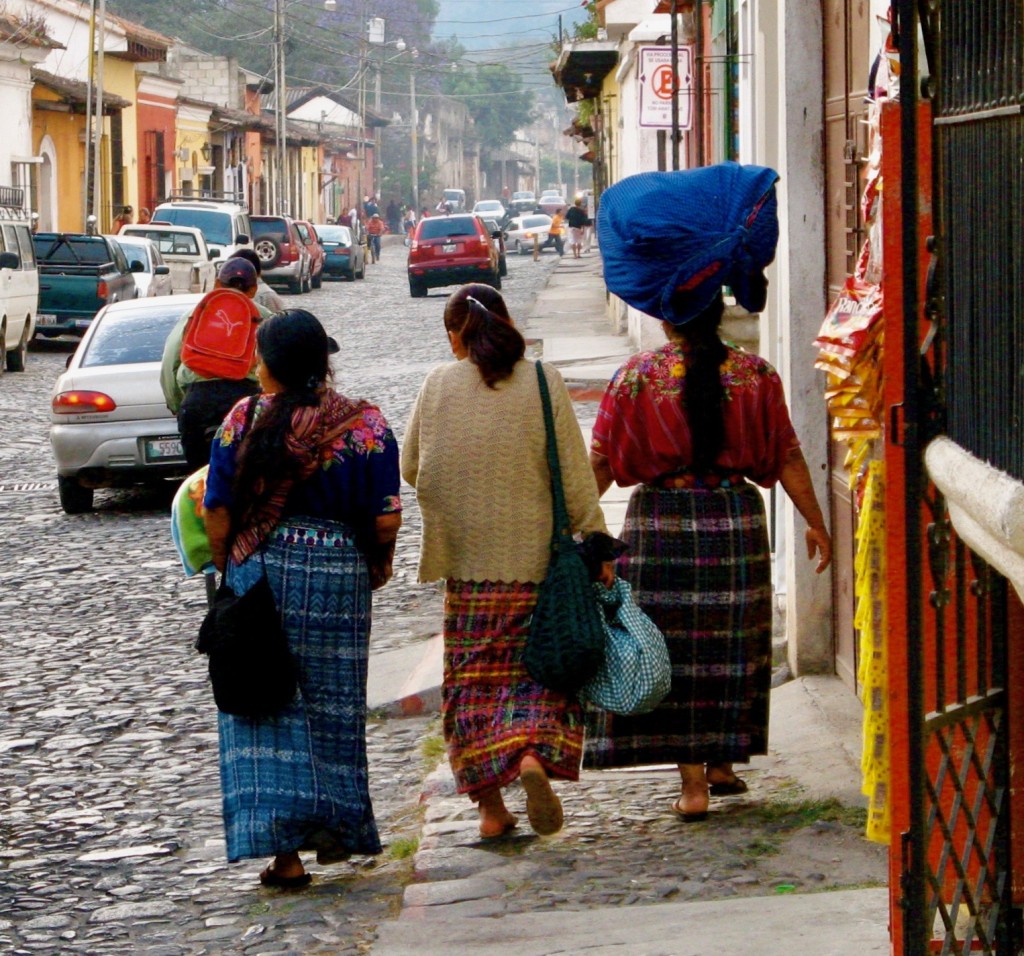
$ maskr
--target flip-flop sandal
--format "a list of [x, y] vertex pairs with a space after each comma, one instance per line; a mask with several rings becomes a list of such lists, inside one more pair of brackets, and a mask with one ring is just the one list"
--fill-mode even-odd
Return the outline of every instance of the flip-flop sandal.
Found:
[[683, 821], [687, 823], [705, 821], [708, 816], [708, 811], [689, 812], [683, 811], [680, 805], [681, 796], [671, 806], [673, 813]]
[[540, 766], [530, 766], [520, 770], [520, 779], [527, 796], [526, 808], [528, 820], [535, 833], [542, 836], [552, 835], [562, 828], [564, 820], [561, 802], [552, 789], [545, 770]]
[[285, 889], [296, 889], [308, 886], [313, 878], [308, 872], [295, 876], [284, 876], [277, 873], [272, 867], [269, 866], [259, 874], [260, 883], [266, 887]]
[[727, 796], [740, 795], [748, 792], [748, 786], [744, 780], [738, 776], [734, 776], [732, 780], [709, 784], [709, 791], [711, 796]]

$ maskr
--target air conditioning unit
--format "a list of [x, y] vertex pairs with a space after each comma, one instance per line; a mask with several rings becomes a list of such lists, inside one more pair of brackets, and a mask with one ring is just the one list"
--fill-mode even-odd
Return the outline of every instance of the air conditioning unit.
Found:
[[189, 167], [182, 167], [179, 171], [179, 175], [178, 177], [180, 182], [189, 182], [193, 180], [193, 170]]
[[177, 158], [181, 161], [185, 162], [189, 160], [191, 156], [191, 153], [189, 149], [182, 147], [176, 151]]

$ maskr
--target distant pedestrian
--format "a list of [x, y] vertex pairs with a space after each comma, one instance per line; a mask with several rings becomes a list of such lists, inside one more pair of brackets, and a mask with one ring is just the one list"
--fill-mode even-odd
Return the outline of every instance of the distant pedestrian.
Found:
[[138, 221], [139, 224], [147, 224], [151, 222], [152, 215], [150, 210], [145, 207], [140, 209]]
[[299, 851], [315, 851], [321, 865], [382, 852], [368, 787], [365, 722], [371, 592], [390, 580], [396, 535], [401, 523], [397, 443], [379, 408], [341, 395], [331, 387], [330, 340], [316, 317], [303, 310], [288, 310], [262, 322], [257, 335], [261, 395], [235, 405], [215, 438], [205, 492], [206, 524], [214, 563], [228, 584], [240, 595], [266, 576], [280, 612], [297, 672], [299, 692], [285, 709], [271, 717], [253, 719], [218, 713], [219, 747], [226, 849], [228, 861], [273, 856], [258, 878], [264, 886], [294, 890], [310, 883]]
[[414, 209], [411, 206], [406, 208], [403, 217], [403, 227], [406, 237], [406, 246], [411, 243], [412, 237], [416, 224], [416, 217]]
[[381, 238], [386, 230], [385, 224], [379, 214], [375, 213], [371, 217], [367, 224], [366, 229], [368, 237], [368, 249], [372, 263], [378, 262], [381, 254]]
[[396, 235], [402, 232], [400, 211], [396, 202], [393, 198], [388, 204], [386, 210], [386, 222], [389, 232]]
[[129, 205], [125, 205], [119, 215], [113, 220], [112, 227], [112, 234], [118, 234], [123, 226], [134, 223], [134, 219], [133, 208]]
[[366, 196], [363, 205], [364, 218], [368, 221], [374, 215], [379, 214], [379, 207], [375, 196]]
[[582, 254], [587, 217], [581, 198], [577, 198], [566, 214], [566, 222], [570, 231], [570, 242], [574, 258], [581, 258]]
[[558, 209], [553, 216], [548, 231], [548, 239], [539, 247], [542, 249], [553, 246], [560, 257], [564, 255], [564, 241], [563, 236], [564, 224], [564, 215], [562, 209]]
[[[537, 834], [555, 833], [562, 825], [562, 807], [547, 777], [577, 781], [582, 747], [581, 708], [576, 701], [537, 684], [527, 673], [523, 659], [529, 621], [550, 559], [552, 504], [544, 419], [535, 364], [524, 359], [525, 343], [498, 292], [483, 284], [470, 284], [453, 293], [445, 306], [444, 323], [456, 362], [437, 367], [425, 379], [407, 428], [402, 453], [402, 477], [416, 488], [423, 522], [419, 577], [424, 582], [445, 579], [443, 731], [458, 791], [478, 803], [481, 837], [498, 837], [516, 827], [517, 819], [505, 806], [501, 789], [519, 777], [527, 793], [527, 817]], [[565, 384], [555, 368], [543, 366], [552, 400], [565, 497], [574, 532], [606, 531], [580, 431]]]

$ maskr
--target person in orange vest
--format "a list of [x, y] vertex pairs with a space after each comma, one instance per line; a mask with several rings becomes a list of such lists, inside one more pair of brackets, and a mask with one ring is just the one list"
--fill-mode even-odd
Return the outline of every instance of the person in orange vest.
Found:
[[553, 245], [560, 258], [564, 253], [563, 230], [564, 214], [562, 209], [558, 209], [555, 213], [548, 231], [549, 233], [548, 239], [541, 245], [541, 249], [546, 248]]
[[386, 231], [386, 226], [379, 213], [374, 213], [370, 218], [367, 224], [366, 229], [368, 236], [368, 242], [371, 258], [371, 262], [375, 263], [379, 260], [381, 251], [381, 237]]

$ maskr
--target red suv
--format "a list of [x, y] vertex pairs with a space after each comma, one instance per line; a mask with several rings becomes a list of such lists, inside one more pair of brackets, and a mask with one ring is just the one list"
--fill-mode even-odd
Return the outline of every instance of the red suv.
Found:
[[501, 278], [497, 251], [491, 235], [480, 217], [468, 214], [423, 218], [416, 226], [409, 249], [408, 266], [410, 293], [412, 297], [424, 297], [429, 288], [459, 283], [482, 282], [500, 290]]

